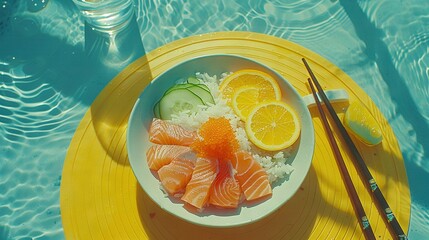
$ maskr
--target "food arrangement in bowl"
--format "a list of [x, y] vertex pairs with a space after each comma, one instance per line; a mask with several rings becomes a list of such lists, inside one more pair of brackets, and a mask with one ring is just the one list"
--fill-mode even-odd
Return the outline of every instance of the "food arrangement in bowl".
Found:
[[212, 55], [189, 60], [172, 68], [154, 80], [143, 92], [136, 104], [130, 118], [127, 137], [127, 143], [130, 162], [136, 176], [145, 192], [162, 208], [186, 220], [199, 224], [211, 226], [232, 226], [252, 222], [265, 216], [284, 204], [296, 191], [304, 179], [310, 166], [314, 147], [313, 127], [309, 113], [300, 96], [288, 82], [270, 68], [245, 58], [231, 55]]

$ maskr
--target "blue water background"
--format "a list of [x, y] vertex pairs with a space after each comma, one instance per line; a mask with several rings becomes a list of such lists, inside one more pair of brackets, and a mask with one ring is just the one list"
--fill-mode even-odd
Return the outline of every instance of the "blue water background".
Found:
[[62, 168], [67, 149], [75, 130], [87, 109], [106, 84], [127, 65], [143, 54], [175, 40], [194, 35], [220, 31], [250, 31], [267, 34], [286, 39], [310, 49], [331, 61], [354, 79], [374, 101], [391, 125], [398, 139], [405, 163], [411, 191], [412, 204], [409, 237], [413, 239], [425, 239], [429, 234], [429, 195], [427, 189], [429, 174], [429, 48], [429, 0], [381, 0], [377, 1], [319, 0], [250, 1], [229, 0], [203, 1], [172, 0], [158, 1], [135, 1], [135, 19], [125, 32], [114, 36], [100, 35], [84, 25], [84, 21], [71, 1], [51, 0], [35, 0], [21, 1], [2, 0], [0, 4], [0, 239], [63, 239], [59, 201]]

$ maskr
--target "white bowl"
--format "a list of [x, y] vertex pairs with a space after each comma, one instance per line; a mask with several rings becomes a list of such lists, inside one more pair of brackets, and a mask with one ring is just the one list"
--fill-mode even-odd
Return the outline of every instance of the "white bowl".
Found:
[[[178, 217], [195, 224], [213, 227], [229, 227], [247, 224], [259, 220], [273, 212], [287, 202], [296, 192], [304, 180], [310, 168], [313, 156], [315, 142], [314, 137], [314, 128], [310, 114], [302, 98], [290, 83], [280, 75], [270, 68], [252, 60], [240, 56], [228, 55], [209, 55], [194, 58], [176, 65], [154, 79], [144, 90], [136, 102], [129, 119], [127, 134], [127, 147], [130, 164], [139, 183], [148, 196], [163, 209]], [[206, 73], [218, 76], [225, 72], [233, 72], [245, 68], [250, 68], [265, 71], [275, 78], [281, 87], [284, 101], [293, 107], [299, 116], [302, 127], [300, 137], [295, 145], [289, 162], [295, 169], [287, 181], [283, 181], [273, 187], [272, 197], [264, 201], [253, 203], [244, 202], [236, 209], [232, 210], [218, 209], [211, 206], [200, 213], [188, 210], [180, 200], [164, 196], [164, 192], [160, 188], [160, 183], [148, 167], [145, 153], [152, 143], [148, 142], [148, 129], [153, 116], [153, 106], [161, 97], [166, 90], [180, 79], [186, 79], [197, 72]]]

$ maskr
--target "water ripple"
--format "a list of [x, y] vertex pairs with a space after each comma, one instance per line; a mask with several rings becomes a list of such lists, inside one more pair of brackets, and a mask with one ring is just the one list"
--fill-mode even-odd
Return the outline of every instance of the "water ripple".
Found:
[[427, 226], [429, 226], [427, 224], [429, 217], [429, 206], [416, 202], [411, 205], [411, 210], [413, 214], [411, 216], [411, 222], [413, 223], [413, 227], [410, 231], [410, 235], [412, 234], [414, 238], [412, 239], [426, 239], [429, 233]]
[[[326, 35], [344, 35], [351, 43], [355, 42], [353, 36], [348, 36], [349, 32], [341, 31], [351, 26], [346, 15], [338, 3], [326, 0], [310, 1], [262, 1], [258, 0], [244, 1], [224, 1], [200, 2], [174, 1], [170, 0], [163, 4], [150, 1], [138, 1], [137, 19], [140, 25], [140, 32], [145, 34], [142, 37], [145, 47], [149, 51], [174, 40], [192, 35], [220, 31], [250, 31], [263, 33], [288, 39], [302, 44], [313, 49], [321, 49], [316, 46], [332, 44], [332, 38], [327, 38]], [[179, 14], [169, 14], [174, 12]], [[163, 16], [172, 16], [167, 18]], [[341, 49], [337, 51], [341, 53]]]
[[[83, 45], [84, 37], [83, 33], [84, 23], [82, 17], [74, 10], [75, 8], [71, 1], [64, 1], [32, 0], [32, 3], [22, 2], [18, 7], [17, 12], [21, 12], [18, 19], [18, 24], [14, 27], [24, 29], [18, 31], [29, 31], [25, 34], [36, 34], [38, 28], [43, 33], [47, 34], [60, 39], [73, 46], [78, 45]], [[35, 5], [34, 2], [41, 2]]]
[[82, 21], [78, 20], [78, 15], [69, 8], [63, 8], [58, 1], [52, 1], [38, 12], [32, 12], [25, 8], [26, 2], [22, 1], [16, 4], [19, 11], [12, 14], [7, 27], [8, 34], [1, 37], [0, 52], [0, 133], [0, 153], [2, 157], [0, 167], [0, 189], [5, 190], [0, 192], [0, 222], [5, 225], [0, 226], [0, 239], [20, 239], [24, 238], [57, 239], [63, 238], [59, 208], [59, 193], [62, 165], [67, 148], [75, 129], [87, 108], [87, 104], [94, 97], [87, 98], [91, 91], [83, 91], [92, 83], [73, 80], [75, 78], [85, 80], [80, 74], [71, 74], [67, 67], [72, 65], [79, 69], [84, 63], [78, 54], [83, 45]]
[[[250, 0], [188, 1], [182, 0], [150, 1], [136, 0], [138, 22], [145, 49], [149, 51], [180, 38], [217, 31], [250, 31], [268, 34], [290, 40], [309, 48], [332, 61], [348, 73], [373, 99], [388, 119], [398, 138], [405, 160], [420, 170], [418, 176], [410, 175], [410, 184], [415, 189], [416, 178], [425, 174], [429, 169], [427, 140], [420, 132], [429, 120], [428, 60], [429, 29], [428, 0], [357, 1], [362, 13], [361, 18], [354, 19], [344, 8], [340, 2], [333, 0], [314, 0], [310, 1], [288, 0]], [[87, 82], [87, 73], [94, 69], [84, 67], [83, 58], [84, 26], [71, 1], [54, 1], [33, 0], [29, 1], [4, 1], [6, 8], [0, 8], [0, 112], [0, 151], [1, 156], [0, 175], [0, 239], [17, 238], [63, 239], [59, 206], [59, 192], [63, 160], [72, 136], [85, 111], [105, 82]], [[413, 229], [423, 229], [429, 220], [427, 202], [424, 198], [425, 194], [413, 194], [412, 206]], [[394, 86], [410, 90], [409, 100], [394, 93]], [[390, 61], [389, 70], [382, 72], [379, 52], [382, 60]], [[123, 53], [123, 49], [112, 44], [108, 50]], [[411, 118], [407, 108], [413, 107], [418, 119]], [[401, 81], [389, 80], [390, 69]], [[371, 48], [375, 38], [383, 49]], [[100, 42], [98, 50], [104, 51], [106, 42]], [[105, 66], [117, 69], [119, 65], [110, 63]], [[119, 58], [116, 62], [124, 63], [132, 60]], [[421, 230], [414, 235], [425, 237], [425, 232]], [[423, 183], [417, 190], [424, 193]], [[371, 27], [380, 30], [371, 32]], [[45, 4], [34, 6], [36, 2]]]

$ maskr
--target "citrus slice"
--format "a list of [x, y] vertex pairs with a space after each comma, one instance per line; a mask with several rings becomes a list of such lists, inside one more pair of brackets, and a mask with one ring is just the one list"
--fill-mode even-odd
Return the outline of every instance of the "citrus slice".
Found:
[[346, 112], [344, 118], [344, 124], [347, 130], [355, 136], [361, 141], [369, 145], [376, 145], [382, 141], [382, 133], [379, 125], [375, 119], [367, 109], [361, 104], [357, 102], [351, 103]]
[[271, 101], [276, 100], [274, 95], [261, 97], [260, 92], [258, 87], [249, 85], [245, 85], [237, 89], [232, 98], [231, 106], [235, 113], [235, 114], [239, 116], [242, 121], [246, 121], [247, 118], [252, 109], [259, 103], [267, 101]]
[[283, 102], [277, 101], [271, 101], [269, 102], [264, 102], [257, 105], [250, 113], [245, 124], [245, 129], [248, 137], [251, 142], [258, 147], [264, 150], [271, 151], [276, 151], [284, 149], [291, 146], [298, 138], [300, 134], [300, 123], [297, 114], [290, 106]]
[[231, 104], [232, 98], [234, 94], [240, 87], [245, 86], [256, 86], [259, 90], [259, 94], [261, 98], [266, 98], [274, 96], [276, 100], [281, 100], [281, 91], [279, 86], [275, 79], [266, 73], [258, 70], [248, 69], [244, 69], [235, 72], [225, 78], [221, 83], [219, 87], [223, 97], [226, 99], [228, 104]]

